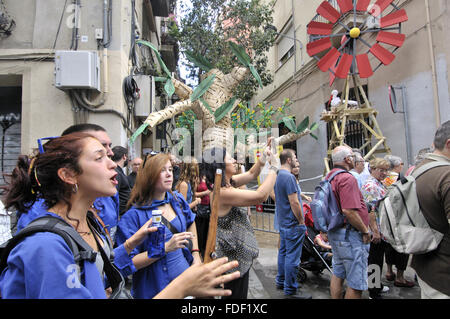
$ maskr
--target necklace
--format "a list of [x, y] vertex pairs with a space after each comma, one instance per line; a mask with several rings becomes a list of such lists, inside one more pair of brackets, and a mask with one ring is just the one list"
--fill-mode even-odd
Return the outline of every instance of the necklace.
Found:
[[81, 236], [86, 235], [88, 236], [92, 234], [92, 232], [90, 231], [80, 232], [82, 231], [77, 231]]

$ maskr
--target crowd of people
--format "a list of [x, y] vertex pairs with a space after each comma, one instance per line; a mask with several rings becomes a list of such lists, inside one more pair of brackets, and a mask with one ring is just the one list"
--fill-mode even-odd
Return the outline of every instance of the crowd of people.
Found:
[[[352, 174], [339, 174], [331, 182], [333, 192], [346, 221], [343, 227], [327, 232], [333, 256], [332, 263], [333, 272], [330, 284], [330, 291], [332, 298], [361, 298], [363, 291], [368, 290], [371, 299], [383, 299], [382, 294], [388, 292], [389, 288], [380, 283], [384, 261], [387, 266], [385, 276], [387, 281], [393, 281], [395, 286], [409, 288], [415, 286], [414, 281], [407, 280], [404, 275], [410, 256], [396, 251], [386, 240], [380, 230], [380, 218], [377, 203], [386, 196], [389, 186], [399, 180], [403, 180], [404, 163], [399, 156], [387, 155], [383, 158], [375, 158], [365, 164], [362, 156], [358, 151], [347, 146], [338, 146], [332, 152], [333, 167], [328, 176], [340, 168]], [[416, 271], [416, 278], [421, 289], [421, 298], [450, 298], [449, 282], [450, 278], [450, 249], [449, 240], [450, 228], [449, 224], [450, 208], [450, 169], [448, 165], [431, 169], [416, 178], [417, 197], [423, 213], [431, 228], [445, 235], [437, 249], [425, 254], [416, 254], [412, 256], [411, 267]], [[433, 143], [433, 149], [424, 149], [419, 152], [413, 166], [406, 171], [407, 176], [423, 165], [432, 161], [450, 163], [450, 120], [438, 127]], [[344, 296], [342, 291], [344, 280], [348, 284]], [[368, 281], [369, 276], [374, 282]], [[396, 269], [396, 274], [393, 269], [394, 265]]]
[[[302, 192], [299, 181], [300, 162], [295, 151], [286, 148], [278, 155], [273, 150], [270, 138], [261, 155], [247, 172], [241, 171], [234, 158], [226, 149], [217, 147], [204, 150], [201, 162], [191, 157], [179, 161], [173, 154], [152, 152], [141, 157], [129, 158], [128, 150], [121, 146], [113, 147], [106, 130], [96, 124], [79, 124], [66, 129], [60, 137], [52, 138], [34, 156], [20, 156], [11, 177], [6, 194], [0, 203], [0, 212], [14, 209], [17, 213], [17, 233], [44, 216], [54, 217], [70, 225], [97, 254], [93, 258], [84, 260], [75, 277], [76, 284], [67, 284], [74, 273], [67, 270], [76, 263], [76, 257], [61, 236], [48, 232], [35, 233], [20, 241], [11, 251], [0, 277], [0, 293], [2, 298], [108, 298], [112, 292], [105, 274], [104, 252], [125, 279], [131, 280], [131, 295], [138, 299], [202, 297], [220, 296], [225, 299], [247, 299], [250, 269], [259, 252], [258, 245], [249, 217], [248, 207], [260, 204], [270, 196], [275, 202], [275, 227], [280, 234], [275, 285], [289, 299], [312, 299], [311, 294], [301, 287], [297, 277], [307, 230], [304, 207], [313, 199]], [[381, 284], [382, 266], [387, 263], [385, 278], [397, 287], [410, 288], [417, 284], [404, 276], [410, 256], [399, 253], [388, 243], [380, 230], [380, 221], [377, 203], [386, 195], [388, 186], [403, 178], [404, 164], [400, 157], [389, 155], [366, 162], [360, 151], [344, 145], [336, 147], [331, 154], [333, 166], [326, 179], [340, 169], [346, 172], [335, 176], [331, 182], [332, 189], [345, 220], [344, 227], [318, 233], [313, 242], [321, 249], [323, 259], [331, 259], [332, 269], [329, 292], [332, 298], [360, 298], [367, 289], [371, 299], [381, 299], [390, 289]], [[449, 298], [449, 262], [450, 166], [440, 166], [425, 173], [417, 179], [417, 196], [430, 226], [445, 234], [439, 249], [425, 255], [413, 255], [412, 264], [424, 298]], [[419, 167], [428, 161], [438, 160], [450, 163], [450, 120], [437, 130], [432, 149], [420, 151], [413, 166]], [[222, 172], [215, 253], [215, 261], [204, 264], [215, 176], [218, 169]], [[244, 186], [258, 178], [264, 166], [268, 167], [268, 174], [256, 189], [248, 189]], [[153, 225], [155, 210], [161, 213], [161, 224]], [[129, 161], [131, 170], [127, 177], [124, 171]], [[3, 243], [12, 237], [1, 233]], [[376, 265], [380, 270], [374, 275], [371, 265]], [[1, 223], [6, 222], [5, 214], [0, 213]], [[375, 275], [376, 284], [368, 282]], [[414, 168], [409, 168], [405, 174], [411, 174]]]
[[[137, 174], [135, 184], [126, 203], [127, 210], [121, 216], [117, 164], [112, 159], [114, 154], [109, 136], [102, 127], [92, 124], [73, 125], [64, 131], [60, 137], [50, 139], [39, 153], [32, 156], [20, 156], [10, 179], [6, 195], [2, 200], [5, 210], [16, 210], [18, 219], [17, 232], [23, 230], [40, 218], [51, 216], [74, 228], [84, 241], [95, 252], [105, 252], [124, 278], [133, 274], [133, 295], [137, 298], [172, 298], [226, 296], [233, 292], [228, 289], [223, 289], [223, 285], [240, 277], [240, 273], [234, 270], [239, 266], [238, 262], [224, 257], [207, 264], [200, 263], [198, 256], [189, 266], [179, 252], [186, 242], [186, 237], [195, 234], [194, 215], [182, 195], [171, 191], [173, 179], [171, 162], [168, 154], [148, 155], [141, 165], [142, 173]], [[78, 269], [73, 252], [61, 235], [50, 232], [38, 232], [24, 238], [10, 252], [0, 278], [0, 296], [5, 299], [86, 298], [100, 299], [109, 297], [111, 293], [104, 267], [107, 262], [100, 253], [94, 254], [95, 258], [84, 259]], [[166, 229], [163, 256], [148, 258], [149, 244], [153, 235], [158, 233], [158, 227], [152, 227], [152, 214], [145, 216], [147, 205], [163, 209], [167, 214], [167, 220], [175, 215], [184, 231], [174, 234]], [[95, 220], [101, 227], [94, 227], [88, 218], [90, 213], [94, 214]], [[193, 249], [187, 253], [195, 256], [196, 239], [193, 235]], [[123, 162], [127, 159], [121, 155], [117, 162]], [[141, 210], [142, 216], [136, 213]], [[146, 181], [152, 181], [151, 186]]]

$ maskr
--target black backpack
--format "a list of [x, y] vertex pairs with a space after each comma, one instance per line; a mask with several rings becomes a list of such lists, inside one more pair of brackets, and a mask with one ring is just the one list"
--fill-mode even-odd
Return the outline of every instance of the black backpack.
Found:
[[[75, 261], [82, 270], [85, 261], [96, 262], [97, 254], [81, 237], [77, 231], [69, 224], [60, 218], [46, 215], [35, 219], [0, 247], [0, 273], [2, 273], [7, 266], [7, 259], [12, 249], [26, 237], [39, 232], [51, 232], [60, 235], [64, 240], [71, 250], [74, 256]], [[124, 278], [112, 262], [113, 258], [113, 252], [111, 255], [111, 260], [107, 257], [100, 244], [97, 242], [104, 264], [104, 272], [113, 291], [109, 299], [132, 299], [131, 295], [126, 291]], [[88, 221], [90, 226], [94, 228], [99, 233], [105, 235], [102, 229], [97, 223], [92, 213], [88, 211]], [[111, 248], [112, 244], [109, 240], [107, 235], [106, 237]], [[84, 278], [80, 278], [80, 282], [84, 283]], [[80, 270], [80, 274], [84, 273]]]

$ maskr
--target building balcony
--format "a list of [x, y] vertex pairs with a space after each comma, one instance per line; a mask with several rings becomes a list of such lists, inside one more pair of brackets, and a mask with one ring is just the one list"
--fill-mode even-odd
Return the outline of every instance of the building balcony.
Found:
[[177, 41], [171, 36], [169, 32], [171, 23], [173, 23], [171, 19], [163, 18], [161, 21], [161, 44], [159, 48], [160, 53], [162, 58], [171, 72], [175, 72], [177, 66], [179, 49], [178, 46]]
[[154, 16], [158, 16], [163, 17], [168, 17], [170, 13], [174, 12], [174, 9], [176, 4], [176, 0], [149, 0], [152, 6]]

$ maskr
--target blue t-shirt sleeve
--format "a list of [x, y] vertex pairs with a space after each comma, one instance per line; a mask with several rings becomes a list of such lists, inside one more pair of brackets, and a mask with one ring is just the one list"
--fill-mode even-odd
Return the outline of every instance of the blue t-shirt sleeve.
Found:
[[284, 181], [286, 189], [286, 194], [289, 195], [293, 194], [298, 192], [298, 186], [295, 179], [294, 175], [290, 174], [288, 175], [287, 175]]
[[115, 253], [114, 263], [122, 274], [122, 275], [127, 276], [137, 271], [132, 261], [132, 258], [141, 252], [139, 247], [143, 244], [137, 246], [129, 255], [124, 247], [125, 241], [133, 235], [141, 226], [137, 217], [136, 211], [131, 207], [121, 218], [118, 225], [115, 237], [116, 242], [118, 246], [114, 251]]
[[77, 270], [78, 265], [75, 263], [73, 255], [71, 251], [63, 239], [58, 235], [50, 233], [38, 233], [26, 238], [15, 247], [11, 252], [8, 258], [8, 266], [2, 274], [0, 280], [1, 293], [4, 298], [20, 298], [43, 299], [65, 298], [84, 299], [93, 297], [90, 291], [83, 285], [80, 282]]

